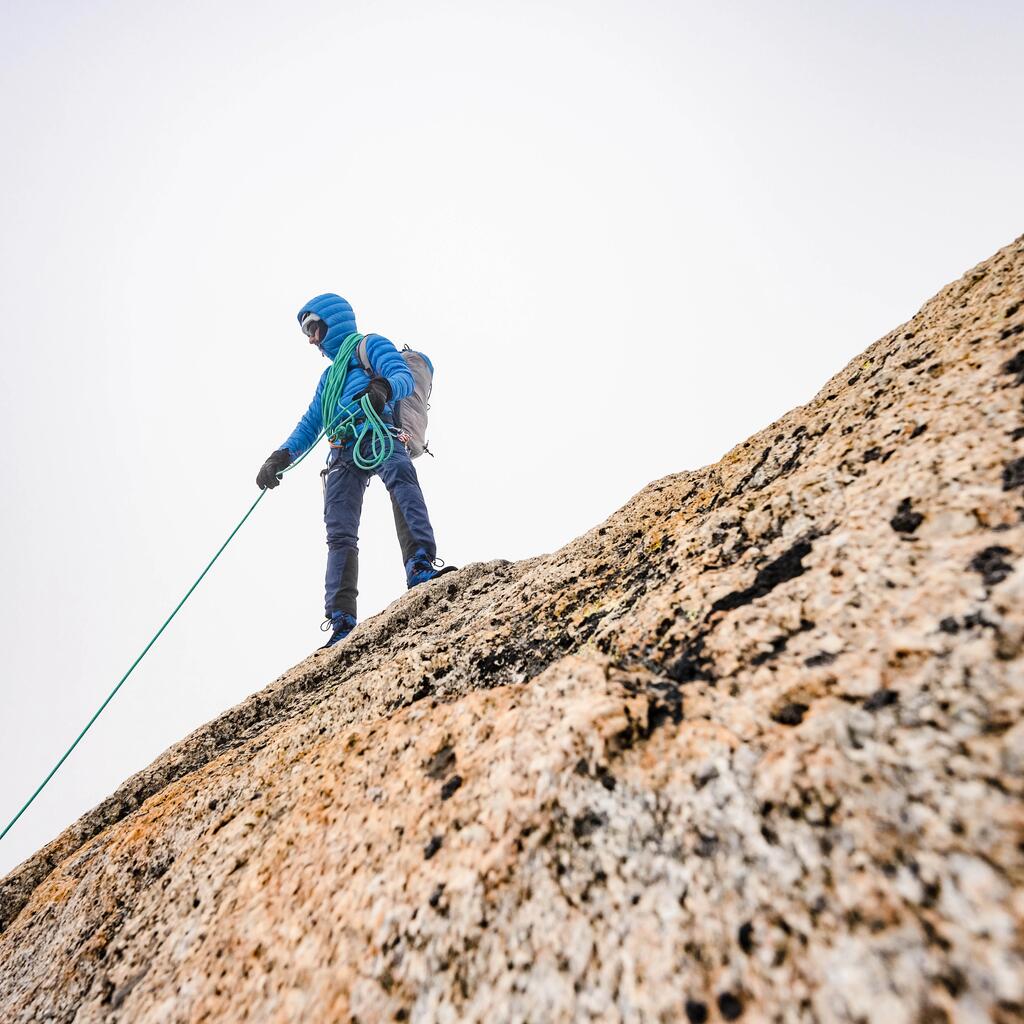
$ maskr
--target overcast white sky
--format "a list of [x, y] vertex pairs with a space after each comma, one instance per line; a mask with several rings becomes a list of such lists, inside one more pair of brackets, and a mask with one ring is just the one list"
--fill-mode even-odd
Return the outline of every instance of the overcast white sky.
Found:
[[[518, 559], [553, 550], [606, 517], [652, 478], [705, 464], [812, 394], [853, 355], [910, 315], [943, 285], [1023, 231], [1024, 6], [1015, 2], [467, 2], [5, 2], [0, 9], [0, 426], [2, 430], [0, 828], [14, 814], [155, 631], [255, 496], [254, 474], [306, 408], [324, 363], [299, 334], [293, 315], [312, 294], [334, 290], [352, 301], [360, 327], [427, 351], [437, 366], [430, 436], [438, 458], [417, 461], [442, 556], [457, 565], [498, 557]], [[0, 847], [2, 874], [191, 729], [268, 683], [319, 644], [325, 548], [317, 461], [312, 457], [267, 498], [86, 739]], [[376, 613], [402, 592], [405, 582], [386, 493], [378, 481], [367, 492], [361, 538], [361, 617]]]

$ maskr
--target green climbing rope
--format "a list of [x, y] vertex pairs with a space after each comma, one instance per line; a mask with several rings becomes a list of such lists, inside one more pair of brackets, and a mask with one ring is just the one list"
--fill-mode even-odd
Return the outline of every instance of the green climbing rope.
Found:
[[[353, 458], [358, 467], [368, 471], [379, 467], [394, 451], [394, 440], [387, 425], [375, 411], [367, 396], [362, 397], [356, 410], [340, 407], [340, 400], [346, 382], [349, 360], [364, 336], [352, 333], [344, 340], [330, 368], [322, 397], [322, 412], [324, 428], [310, 447], [284, 471], [289, 472], [302, 462], [326, 433], [333, 446], [341, 445], [350, 437], [355, 439]], [[176, 615], [266, 494], [266, 489], [262, 491], [164, 622], [39, 786], [0, 834], [1, 841], [47, 785]], [[361, 413], [365, 421], [357, 434], [355, 425]], [[362, 450], [369, 438], [370, 456], [363, 455]]]
[[[325, 426], [324, 432], [332, 446], [338, 446], [353, 438], [353, 460], [357, 467], [364, 470], [372, 470], [383, 464], [393, 453], [395, 439], [366, 396], [361, 399], [358, 410], [347, 413], [341, 402], [351, 358], [364, 336], [353, 332], [344, 339], [329, 371], [322, 394], [322, 419]], [[363, 425], [357, 434], [354, 424], [362, 413]], [[369, 455], [365, 454], [367, 439], [369, 439]]]
[[0, 833], [1, 841], [36, 798], [72, 752], [116, 694], [192, 593], [267, 492], [263, 489], [259, 495], [175, 608], [162, 625], [88, 722], [28, 800]]

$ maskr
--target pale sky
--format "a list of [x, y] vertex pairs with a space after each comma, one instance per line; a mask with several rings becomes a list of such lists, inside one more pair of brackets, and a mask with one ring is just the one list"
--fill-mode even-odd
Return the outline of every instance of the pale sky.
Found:
[[[708, 463], [812, 394], [852, 356], [912, 314], [940, 287], [1023, 231], [1024, 6], [1015, 2], [468, 2], [5, 2], [0, 13], [0, 328], [2, 332], [2, 712], [0, 716], [0, 829], [15, 813], [157, 629], [256, 495], [254, 475], [304, 412], [325, 364], [299, 334], [294, 313], [313, 294], [334, 290], [353, 303], [360, 327], [428, 352], [436, 367], [428, 457], [416, 461], [442, 557], [455, 564], [549, 553], [602, 520], [651, 479]], [[2, 875], [189, 731], [264, 686], [319, 645], [325, 551], [317, 455], [269, 495], [68, 762], [0, 846]], [[360, 617], [373, 615], [402, 593], [405, 581], [386, 492], [377, 480], [366, 494], [361, 539]]]

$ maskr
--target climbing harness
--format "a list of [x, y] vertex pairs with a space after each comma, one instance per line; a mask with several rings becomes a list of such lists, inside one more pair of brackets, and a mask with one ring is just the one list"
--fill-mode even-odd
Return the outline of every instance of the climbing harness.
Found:
[[[365, 470], [377, 469], [394, 452], [394, 440], [387, 425], [376, 412], [367, 395], [361, 398], [357, 409], [338, 408], [345, 384], [350, 358], [364, 336], [356, 332], [346, 337], [330, 369], [323, 393], [322, 410], [325, 427], [310, 447], [283, 472], [289, 472], [297, 467], [326, 434], [333, 446], [341, 446], [349, 436], [356, 438], [353, 454], [356, 465]], [[53, 777], [173, 619], [266, 494], [264, 488], [177, 605], [39, 786], [0, 834], [1, 841]], [[361, 413], [365, 422], [357, 434], [354, 426]], [[362, 455], [361, 449], [368, 438], [370, 457]]]

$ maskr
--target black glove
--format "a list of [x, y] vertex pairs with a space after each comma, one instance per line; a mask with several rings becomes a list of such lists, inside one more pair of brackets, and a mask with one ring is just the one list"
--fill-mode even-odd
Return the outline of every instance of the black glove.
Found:
[[274, 452], [265, 462], [259, 472], [256, 479], [257, 486], [261, 489], [274, 489], [280, 482], [279, 474], [291, 464], [293, 460], [290, 452], [286, 449], [281, 449]]
[[379, 376], [373, 376], [365, 389], [356, 396], [357, 401], [364, 396], [369, 396], [371, 404], [377, 414], [382, 414], [385, 406], [392, 398], [392, 387], [386, 378]]

